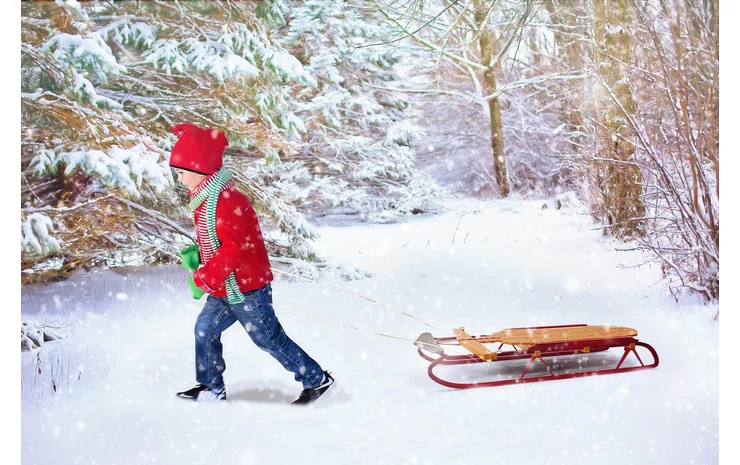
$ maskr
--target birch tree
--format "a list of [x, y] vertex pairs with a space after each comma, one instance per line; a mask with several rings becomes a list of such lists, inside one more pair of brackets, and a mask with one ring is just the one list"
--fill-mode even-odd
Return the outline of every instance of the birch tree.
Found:
[[[496, 188], [500, 197], [507, 197], [511, 190], [509, 177], [507, 173], [500, 98], [504, 90], [499, 88], [498, 80], [502, 62], [513, 45], [517, 44], [522, 30], [532, 13], [534, 2], [529, 1], [510, 4], [498, 1], [488, 2], [477, 0], [462, 2], [454, 0], [447, 0], [440, 2], [392, 2], [378, 5], [389, 22], [397, 27], [401, 37], [410, 38], [417, 44], [434, 53], [437, 60], [449, 62], [451, 68], [468, 77], [475, 91], [461, 95], [466, 99], [471, 99], [480, 106], [489, 128], [491, 152], [491, 160]], [[437, 82], [438, 91], [445, 92], [445, 82]]]

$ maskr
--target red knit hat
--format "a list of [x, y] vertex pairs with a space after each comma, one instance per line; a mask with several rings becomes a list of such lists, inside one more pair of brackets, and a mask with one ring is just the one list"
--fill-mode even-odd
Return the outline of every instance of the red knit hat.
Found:
[[222, 155], [228, 142], [224, 134], [214, 129], [204, 129], [191, 124], [178, 124], [173, 127], [173, 133], [179, 138], [172, 149], [169, 163], [171, 167], [190, 171], [205, 175], [210, 175], [218, 171], [222, 166]]

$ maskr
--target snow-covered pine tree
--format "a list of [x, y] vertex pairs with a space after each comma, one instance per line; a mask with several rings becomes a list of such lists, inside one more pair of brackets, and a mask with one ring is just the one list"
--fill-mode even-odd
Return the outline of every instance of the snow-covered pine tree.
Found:
[[292, 108], [305, 124], [306, 132], [298, 144], [296, 155], [285, 157], [282, 165], [270, 165], [267, 161], [255, 166], [253, 175], [261, 174], [267, 189], [288, 199], [298, 208], [317, 214], [329, 212], [361, 215], [367, 221], [392, 221], [405, 214], [436, 211], [435, 196], [441, 192], [438, 187], [414, 173], [416, 154], [410, 145], [424, 133], [412, 122], [409, 101], [405, 94], [383, 90], [387, 86], [403, 80], [410, 71], [408, 56], [386, 40], [390, 32], [383, 24], [368, 1], [309, 1], [284, 3], [287, 25], [280, 34], [280, 42], [298, 58], [317, 83], [315, 87], [293, 88], [291, 98]]
[[[189, 122], [225, 131], [233, 148], [248, 148], [269, 159], [276, 159], [287, 146], [285, 135], [296, 135], [305, 129], [285, 101], [291, 86], [316, 85], [295, 58], [271, 41], [264, 22], [257, 17], [262, 14], [265, 20], [280, 21], [280, 10], [270, 3], [203, 1], [183, 2], [151, 1], [143, 2], [22, 2], [22, 207], [22, 268], [27, 269], [26, 278], [40, 275], [29, 271], [44, 265], [62, 274], [83, 265], [120, 263], [133, 258], [135, 263], [158, 261], [174, 255], [178, 240], [189, 236], [187, 212], [182, 206], [183, 190], [175, 187], [166, 159], [174, 139], [170, 129], [174, 123]], [[277, 207], [269, 211], [298, 216], [299, 212]], [[304, 251], [305, 241], [292, 239]], [[288, 234], [300, 234], [302, 230], [294, 228]], [[279, 224], [295, 223], [290, 217]]]

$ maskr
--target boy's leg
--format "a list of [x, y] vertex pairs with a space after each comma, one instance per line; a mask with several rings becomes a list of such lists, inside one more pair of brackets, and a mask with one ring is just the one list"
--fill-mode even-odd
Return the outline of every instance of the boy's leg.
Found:
[[296, 381], [301, 382], [304, 388], [312, 388], [320, 384], [323, 378], [323, 371], [319, 364], [308, 355], [304, 350], [288, 337], [276, 316], [272, 304], [272, 294], [271, 285], [269, 284], [261, 288], [245, 293], [246, 302], [232, 305], [231, 309], [256, 345], [263, 350], [269, 353], [283, 365], [285, 369], [294, 373]]
[[222, 356], [223, 348], [220, 340], [222, 332], [233, 324], [237, 319], [230, 309], [228, 303], [225, 298], [219, 298], [209, 295], [205, 305], [198, 317], [195, 326], [195, 348], [196, 378], [197, 382], [215, 391], [220, 391], [224, 388], [223, 375], [225, 368], [225, 362]]

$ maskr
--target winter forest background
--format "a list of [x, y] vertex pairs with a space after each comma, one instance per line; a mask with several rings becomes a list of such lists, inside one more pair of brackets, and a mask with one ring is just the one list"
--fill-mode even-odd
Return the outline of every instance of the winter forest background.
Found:
[[718, 2], [705, 0], [623, 1], [322, 1], [164, 2], [21, 2], [21, 281], [25, 283], [59, 278], [81, 268], [165, 263], [174, 260], [180, 247], [193, 239], [183, 197], [166, 163], [174, 139], [170, 126], [185, 121], [225, 131], [230, 142], [225, 161], [268, 223], [283, 232], [267, 241], [277, 263], [306, 271], [305, 260], [320, 268], [322, 259], [312, 252], [310, 218], [330, 214], [352, 215], [368, 222], [390, 222], [407, 215], [435, 213], [442, 196], [511, 197], [528, 198], [570, 196], [587, 204], [604, 233], [624, 240], [626, 249], [646, 249], [662, 267], [671, 293], [696, 293], [709, 300], [719, 296], [719, 67]]
[[[596, 227], [661, 266], [666, 291], [679, 300], [687, 297], [715, 303], [719, 297], [719, 0], [518, 0], [84, 1], [21, 1], [21, 187], [21, 285], [63, 279], [79, 270], [177, 263], [177, 251], [194, 240], [183, 187], [177, 185], [166, 161], [175, 139], [170, 126], [184, 122], [216, 128], [228, 136], [225, 164], [254, 203], [267, 230], [268, 249], [276, 269], [308, 278], [330, 272], [352, 280], [361, 272], [331, 266], [312, 248], [312, 221], [331, 215], [373, 223], [398, 222], [409, 216], [439, 214], [444, 198], [550, 199], [555, 206], [577, 202], [587, 206]], [[22, 348], [29, 349], [55, 337], [53, 330], [22, 321]]]

